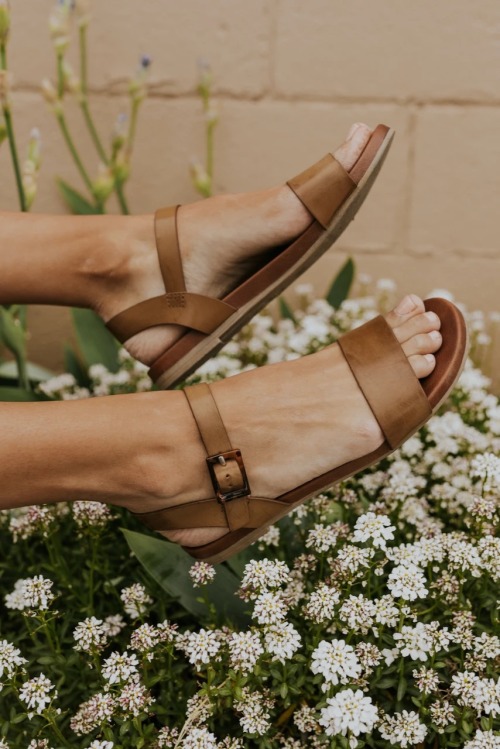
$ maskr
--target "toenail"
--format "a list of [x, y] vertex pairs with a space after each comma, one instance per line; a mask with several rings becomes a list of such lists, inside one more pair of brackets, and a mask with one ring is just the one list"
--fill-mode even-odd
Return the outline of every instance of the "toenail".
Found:
[[427, 320], [432, 323], [438, 323], [439, 325], [440, 320], [437, 314], [431, 311], [425, 313], [426, 315]]
[[441, 340], [441, 334], [437, 331], [432, 331], [428, 334], [431, 339], [436, 341]]
[[413, 311], [416, 307], [414, 300], [409, 296], [405, 296], [397, 306], [394, 311], [399, 315], [404, 315], [408, 314]]
[[435, 359], [434, 355], [430, 354], [426, 354], [425, 357], [425, 358], [429, 363], [433, 363], [435, 360]]
[[351, 139], [360, 126], [360, 123], [354, 123], [351, 127], [347, 135], [347, 140]]

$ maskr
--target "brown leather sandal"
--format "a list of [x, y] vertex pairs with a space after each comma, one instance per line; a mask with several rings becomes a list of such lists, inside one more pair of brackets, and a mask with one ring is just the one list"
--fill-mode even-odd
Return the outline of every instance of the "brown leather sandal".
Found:
[[436, 355], [436, 365], [431, 375], [421, 380], [417, 379], [392, 330], [383, 317], [379, 316], [340, 338], [338, 343], [385, 437], [383, 444], [371, 453], [343, 465], [275, 498], [253, 496], [250, 489], [251, 477], [247, 477], [242, 452], [233, 446], [225, 428], [209, 385], [201, 384], [184, 389], [208, 456], [206, 460], [214, 488], [214, 496], [156, 511], [137, 515], [147, 526], [158, 531], [167, 531], [206, 527], [226, 529], [226, 533], [216, 541], [197, 547], [183, 547], [191, 556], [214, 563], [223, 561], [258, 539], [268, 527], [310, 498], [386, 457], [422, 426], [436, 411], [447, 396], [461, 373], [467, 353], [467, 331], [463, 317], [454, 305], [444, 299], [436, 298], [425, 301], [425, 309], [434, 311], [440, 318], [443, 343]]
[[155, 236], [166, 293], [139, 303], [123, 311], [107, 322], [108, 328], [122, 343], [147, 328], [167, 324], [183, 325], [187, 332], [154, 362], [149, 373], [158, 386], [165, 389], [179, 383], [219, 350], [250, 319], [320, 257], [340, 235], [354, 217], [369, 191], [386, 155], [393, 137], [393, 131], [383, 125], [377, 125], [360, 157], [348, 174], [330, 153], [320, 161], [287, 183], [314, 217], [314, 221], [303, 234], [286, 247], [280, 246], [266, 253], [266, 260], [261, 268], [221, 300], [208, 297], [186, 291], [177, 235], [176, 217], [178, 206], [158, 210], [155, 215]]

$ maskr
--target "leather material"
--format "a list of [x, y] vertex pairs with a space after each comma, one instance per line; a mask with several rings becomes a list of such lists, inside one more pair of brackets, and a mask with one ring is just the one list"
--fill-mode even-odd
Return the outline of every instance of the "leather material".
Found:
[[394, 449], [411, 433], [428, 419], [432, 411], [427, 397], [423, 390], [391, 328], [382, 316], [378, 316], [372, 320], [341, 337], [338, 343], [389, 445]]
[[356, 187], [356, 184], [342, 166], [331, 154], [328, 154], [319, 161], [289, 181], [287, 183], [311, 214], [325, 230], [328, 226], [337, 210]]
[[178, 240], [177, 223], [177, 215], [179, 206], [169, 206], [156, 211], [154, 221], [154, 228], [158, 255], [161, 270], [166, 292], [182, 292], [186, 290], [183, 268]]
[[[198, 501], [172, 507], [149, 513], [138, 514], [139, 519], [151, 529], [159, 531], [204, 527], [229, 528], [224, 506], [214, 498], [205, 500]], [[253, 529], [270, 522], [279, 510], [288, 504], [277, 500], [255, 497], [251, 497], [234, 500], [226, 504], [226, 508], [235, 507], [234, 513], [245, 515], [244, 523], [238, 527], [242, 528]], [[230, 530], [237, 530], [240, 528], [230, 528]]]
[[236, 312], [236, 308], [225, 302], [189, 292], [171, 292], [146, 300], [126, 309], [107, 322], [107, 326], [116, 338], [122, 343], [143, 330], [159, 325], [170, 324], [182, 325], [193, 330], [198, 331], [206, 335], [211, 333], [223, 322]]
[[[209, 457], [232, 452], [233, 448], [223, 422], [216, 403], [208, 384], [203, 383], [199, 385], [186, 387], [184, 391], [195, 420], [207, 453]], [[222, 509], [223, 522], [222, 527], [227, 527], [232, 531], [248, 526], [250, 520], [248, 496], [226, 501], [213, 500], [212, 504]], [[226, 457], [221, 463], [215, 462], [213, 469], [219, 488], [223, 493], [245, 488], [246, 483], [238, 464], [236, 460]]]

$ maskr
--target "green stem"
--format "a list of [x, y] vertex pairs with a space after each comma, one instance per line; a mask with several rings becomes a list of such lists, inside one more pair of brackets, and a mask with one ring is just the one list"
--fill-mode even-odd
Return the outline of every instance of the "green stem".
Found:
[[63, 112], [59, 111], [56, 115], [60, 128], [68, 148], [84, 182], [96, 202], [97, 205], [102, 213], [102, 205], [94, 197], [92, 183], [89, 176], [86, 171], [80, 158], [73, 140], [69, 132]]
[[207, 125], [206, 140], [206, 171], [210, 181], [210, 194], [212, 194], [214, 165], [214, 123], [210, 123]]
[[58, 99], [62, 100], [64, 96], [64, 85], [63, 62], [63, 54], [59, 52], [57, 54], [56, 70], [57, 68], [57, 89]]
[[82, 94], [80, 101], [80, 106], [87, 126], [91, 137], [100, 158], [103, 163], [107, 165], [109, 160], [103, 147], [93, 120], [88, 104], [88, 100], [86, 94]]
[[85, 23], [79, 27], [79, 40], [80, 62], [80, 82], [83, 95], [86, 96], [87, 92], [87, 56], [86, 35], [87, 27]]
[[66, 747], [67, 745], [67, 741], [63, 735], [52, 716], [49, 720], [49, 722], [50, 726], [54, 733], [56, 737], [61, 743], [61, 745]]
[[[17, 150], [10, 108], [7, 101], [3, 101], [2, 107], [9, 144], [16, 182], [21, 212], [26, 212], [27, 208]], [[0, 66], [2, 70], [7, 71], [7, 62], [6, 47], [4, 43], [0, 47]]]
[[115, 188], [118, 200], [122, 214], [129, 215], [130, 211], [123, 191], [123, 183], [116, 183]]
[[133, 147], [133, 143], [135, 139], [137, 122], [137, 118], [140, 102], [134, 98], [132, 101], [131, 110], [128, 133], [127, 138], [127, 151], [129, 155]]

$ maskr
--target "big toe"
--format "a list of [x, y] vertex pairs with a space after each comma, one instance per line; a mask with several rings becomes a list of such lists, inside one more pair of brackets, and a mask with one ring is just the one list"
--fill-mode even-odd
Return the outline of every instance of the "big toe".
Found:
[[340, 162], [346, 171], [349, 171], [354, 165], [363, 151], [370, 137], [372, 131], [365, 123], [355, 123], [349, 131], [345, 141], [334, 153], [335, 158]]

